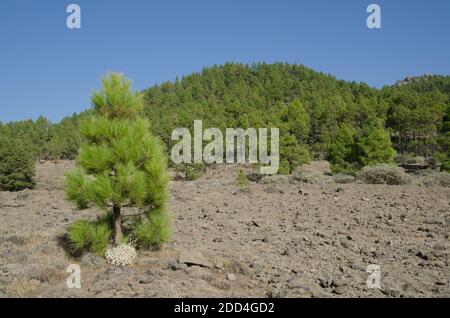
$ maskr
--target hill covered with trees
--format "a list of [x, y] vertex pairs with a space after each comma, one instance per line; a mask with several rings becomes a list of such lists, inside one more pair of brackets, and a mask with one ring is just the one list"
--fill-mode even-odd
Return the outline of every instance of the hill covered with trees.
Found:
[[336, 171], [340, 170], [357, 169], [367, 164], [392, 161], [395, 154], [393, 147], [399, 153], [410, 153], [414, 156], [431, 156], [437, 152], [443, 161], [448, 160], [448, 125], [450, 99], [450, 77], [430, 76], [419, 78], [404, 85], [388, 86], [379, 90], [360, 83], [342, 81], [328, 75], [316, 72], [302, 65], [276, 64], [256, 64], [251, 66], [239, 64], [228, 64], [205, 69], [201, 72], [147, 89], [144, 93], [146, 104], [146, 114], [151, 121], [154, 132], [160, 136], [170, 148], [170, 132], [177, 127], [192, 127], [194, 119], [203, 119], [204, 126], [221, 128], [232, 127], [280, 127], [282, 166], [281, 173], [291, 171], [296, 166], [309, 160], [310, 156], [330, 159]]
[[[380, 89], [372, 88], [366, 84], [339, 80], [332, 76], [312, 70], [304, 66], [279, 63], [249, 65], [228, 63], [222, 66], [210, 67], [172, 82], [165, 82], [143, 91], [144, 103], [143, 115], [150, 121], [152, 133], [160, 137], [169, 150], [173, 144], [170, 138], [172, 130], [179, 127], [193, 128], [194, 120], [201, 119], [204, 127], [215, 127], [223, 129], [230, 127], [255, 128], [278, 127], [280, 131], [281, 174], [290, 172], [297, 166], [317, 157], [330, 159], [335, 172], [354, 171], [371, 164], [392, 162], [396, 154], [430, 157], [440, 160], [445, 169], [449, 169], [450, 147], [450, 76], [427, 76]], [[52, 124], [43, 117], [35, 121], [22, 121], [0, 125], [0, 132], [4, 138], [9, 138], [29, 149], [36, 159], [72, 159], [76, 156], [81, 140], [78, 130], [78, 123], [89, 111], [63, 119], [59, 124]]]

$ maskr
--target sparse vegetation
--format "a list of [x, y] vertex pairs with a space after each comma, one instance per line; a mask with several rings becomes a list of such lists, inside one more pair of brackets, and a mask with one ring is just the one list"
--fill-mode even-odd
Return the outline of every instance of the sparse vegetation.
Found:
[[427, 171], [419, 174], [417, 177], [419, 180], [419, 184], [423, 184], [424, 186], [433, 187], [450, 187], [450, 173], [446, 172]]
[[[404, 238], [433, 233], [433, 240], [419, 240], [414, 248], [430, 255], [436, 251], [435, 246], [447, 246], [446, 215], [450, 188], [434, 188], [410, 186], [376, 186], [360, 184], [320, 184], [290, 183], [290, 176], [281, 175], [265, 176], [262, 180], [270, 180], [271, 184], [250, 184], [247, 192], [236, 189], [235, 181], [240, 167], [236, 165], [221, 165], [207, 171], [205, 177], [196, 182], [172, 182], [174, 195], [170, 202], [171, 210], [177, 219], [173, 224], [176, 235], [169, 248], [158, 251], [140, 251], [132, 268], [120, 270], [109, 268], [110, 264], [120, 264], [106, 260], [106, 251], [101, 257], [83, 250], [83, 254], [68, 255], [63, 248], [68, 240], [63, 234], [72, 218], [88, 218], [90, 223], [112, 224], [111, 216], [93, 210], [72, 212], [64, 201], [59, 180], [65, 171], [72, 169], [73, 163], [64, 161], [54, 164], [45, 163], [38, 166], [39, 189], [18, 194], [0, 192], [0, 207], [2, 218], [0, 225], [0, 270], [10, 274], [2, 277], [3, 287], [1, 296], [64, 297], [166, 297], [177, 295], [183, 297], [216, 295], [220, 297], [247, 296], [264, 297], [273, 284], [269, 281], [261, 283], [258, 274], [262, 269], [270, 277], [281, 274], [282, 287], [290, 297], [298, 297], [296, 290], [289, 287], [292, 270], [304, 272], [315, 293], [329, 297], [337, 297], [333, 290], [324, 288], [315, 282], [342, 265], [336, 255], [349, 258], [347, 264], [361, 264], [361, 252], [369, 258], [374, 251], [359, 243], [367, 239], [367, 232], [377, 238], [387, 238], [397, 243], [395, 250], [387, 241], [377, 247], [383, 260], [397, 259], [402, 263], [409, 262], [418, 279], [413, 292], [406, 286], [402, 294], [437, 297], [443, 292], [434, 288], [437, 276], [435, 266], [423, 266], [420, 256], [411, 252], [411, 242]], [[126, 237], [121, 243], [131, 245], [130, 252], [137, 248], [144, 248], [133, 235], [131, 226], [136, 208], [124, 210], [124, 233]], [[77, 264], [81, 266], [82, 289], [69, 289], [66, 285], [68, 264]], [[348, 280], [343, 296], [372, 297], [373, 290], [362, 290], [360, 282]], [[411, 282], [411, 276], [395, 265], [391, 273], [402, 282]], [[306, 254], [328, 266], [317, 268], [302, 260]], [[312, 162], [309, 166], [325, 174], [328, 169], [325, 163]], [[302, 238], [304, 253], [296, 253], [295, 243], [298, 237]], [[325, 249], [309, 243], [318, 239], [324, 243]], [[189, 261], [206, 263], [207, 267], [190, 266]], [[333, 239], [343, 228], [346, 232], [332, 245]], [[134, 260], [119, 252], [121, 262]], [[242, 249], [242, 242], [251, 242], [251, 248]], [[214, 285], [205, 289], [205, 278]], [[90, 213], [101, 215], [100, 219], [91, 218]], [[448, 265], [443, 262], [442, 270], [448, 271]], [[191, 281], [192, 288], [186, 288], [186, 281]], [[433, 231], [422, 233], [419, 227]], [[129, 282], [134, 282], [134, 289], [128, 288]], [[252, 171], [247, 165], [244, 171]], [[184, 259], [178, 257], [182, 252]]]
[[262, 178], [257, 181], [261, 183], [262, 184], [269, 184], [273, 185], [277, 184], [288, 183], [291, 181], [291, 176], [285, 175], [264, 175], [266, 176], [262, 176]]
[[179, 164], [174, 166], [176, 170], [184, 179], [188, 181], [192, 181], [197, 179], [205, 172], [206, 166], [205, 164]]

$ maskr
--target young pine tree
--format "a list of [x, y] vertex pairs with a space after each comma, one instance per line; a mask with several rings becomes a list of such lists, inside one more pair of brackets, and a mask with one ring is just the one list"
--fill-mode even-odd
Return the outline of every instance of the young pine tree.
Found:
[[91, 100], [94, 108], [94, 115], [83, 120], [80, 124], [80, 131], [84, 140], [77, 159], [77, 168], [66, 175], [66, 192], [68, 199], [76, 203], [80, 209], [93, 205], [106, 211], [105, 222], [98, 221], [90, 227], [80, 223], [73, 226], [69, 235], [72, 245], [79, 250], [85, 248], [94, 249], [93, 245], [104, 246], [100, 241], [105, 237], [109, 240], [113, 234], [114, 245], [120, 244], [123, 236], [123, 209], [127, 207], [138, 208], [146, 217], [136, 217], [131, 233], [143, 246], [158, 245], [168, 239], [169, 223], [165, 206], [168, 195], [167, 159], [164, 149], [159, 140], [151, 134], [148, 121], [139, 116], [143, 106], [141, 95], [130, 90], [130, 81], [123, 78], [120, 74], [113, 73], [103, 78], [101, 90], [93, 93]]

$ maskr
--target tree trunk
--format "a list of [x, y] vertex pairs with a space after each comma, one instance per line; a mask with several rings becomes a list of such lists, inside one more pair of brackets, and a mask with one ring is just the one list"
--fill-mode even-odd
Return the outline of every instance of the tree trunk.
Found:
[[114, 241], [115, 245], [117, 245], [121, 243], [122, 236], [121, 217], [121, 210], [120, 206], [118, 206], [114, 205], [113, 209], [114, 223]]

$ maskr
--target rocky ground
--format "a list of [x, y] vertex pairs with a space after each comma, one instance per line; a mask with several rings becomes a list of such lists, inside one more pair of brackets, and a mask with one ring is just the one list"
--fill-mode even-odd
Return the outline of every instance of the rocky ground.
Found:
[[[72, 166], [72, 162], [46, 163], [37, 165], [38, 185], [36, 189], [14, 193], [0, 192], [0, 297], [250, 297], [450, 297], [450, 188], [351, 184], [313, 184], [278, 182], [269, 184], [253, 183], [246, 187], [236, 186], [237, 167], [228, 165], [209, 169], [206, 175], [195, 181], [173, 181], [170, 208], [173, 219], [173, 240], [160, 251], [140, 251], [135, 265], [122, 268], [109, 267], [103, 259], [90, 254], [75, 258], [66, 252], [66, 227], [79, 218], [94, 217], [100, 213], [94, 210], [78, 211], [65, 201], [61, 185], [63, 173]], [[81, 289], [67, 289], [67, 266], [77, 263], [81, 268]], [[381, 289], [371, 289], [366, 286], [369, 264], [379, 265], [381, 270]]]

